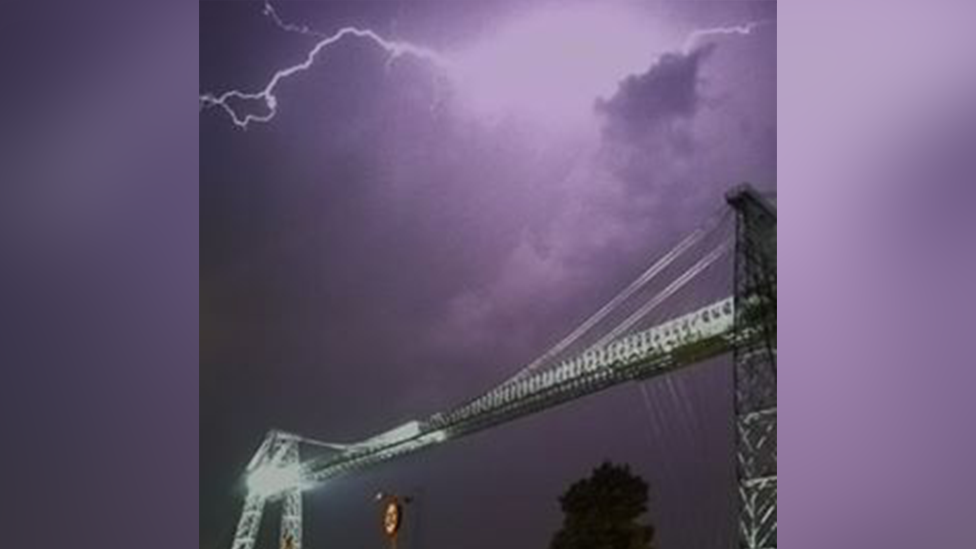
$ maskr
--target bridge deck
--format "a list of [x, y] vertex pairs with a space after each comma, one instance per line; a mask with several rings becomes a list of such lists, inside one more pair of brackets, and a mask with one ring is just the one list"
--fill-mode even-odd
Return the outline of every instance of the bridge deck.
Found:
[[624, 382], [657, 376], [729, 351], [733, 345], [735, 312], [733, 298], [728, 297], [664, 323], [619, 339], [599, 349], [590, 350], [565, 361], [554, 367], [518, 381], [504, 384], [463, 405], [420, 421], [412, 421], [331, 455], [306, 462], [303, 475], [311, 486], [331, 478], [401, 456], [523, 416], [542, 411], [587, 394], [592, 394]]

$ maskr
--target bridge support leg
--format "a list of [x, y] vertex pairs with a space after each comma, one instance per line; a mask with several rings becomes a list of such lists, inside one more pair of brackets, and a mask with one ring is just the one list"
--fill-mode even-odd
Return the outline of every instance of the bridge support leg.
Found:
[[302, 503], [300, 490], [291, 490], [285, 494], [283, 501], [282, 517], [281, 522], [281, 549], [301, 549], [302, 543]]
[[728, 201], [737, 214], [735, 267], [736, 337], [733, 359], [735, 418], [736, 460], [739, 503], [736, 547], [740, 549], [771, 549], [777, 547], [777, 435], [776, 333], [776, 213], [770, 204], [747, 186], [729, 194]]
[[[280, 533], [280, 549], [301, 549], [302, 543], [302, 498], [300, 489], [296, 488], [287, 491], [283, 494]], [[298, 441], [290, 441], [284, 452], [282, 460], [283, 465], [297, 464], [299, 460]]]
[[237, 528], [232, 546], [232, 549], [253, 549], [256, 542], [266, 501], [264, 497], [254, 494], [250, 494], [247, 498]]

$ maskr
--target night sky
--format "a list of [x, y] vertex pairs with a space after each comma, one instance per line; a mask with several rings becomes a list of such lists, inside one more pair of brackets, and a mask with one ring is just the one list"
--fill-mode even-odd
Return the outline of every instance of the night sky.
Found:
[[[244, 492], [239, 475], [269, 427], [332, 441], [353, 441], [467, 400], [511, 375], [579, 323], [718, 205], [728, 187], [746, 180], [767, 191], [776, 186], [775, 4], [771, 2], [455, 2], [304, 2], [275, 5], [282, 19], [330, 33], [350, 24], [437, 52], [456, 63], [450, 71], [409, 55], [394, 59], [368, 39], [346, 38], [318, 57], [312, 68], [279, 84], [274, 119], [240, 129], [221, 108], [203, 109], [200, 116], [201, 547], [229, 548]], [[663, 549], [706, 549], [731, 539], [732, 463], [729, 360], [719, 359], [645, 385], [654, 406], [645, 406], [638, 386], [631, 384], [331, 483], [305, 496], [305, 547], [369, 548], [382, 546], [373, 494], [382, 489], [415, 496], [402, 546], [435, 549], [541, 548], [560, 524], [557, 495], [604, 459], [628, 463], [651, 483], [651, 514]], [[261, 90], [276, 70], [301, 62], [318, 38], [285, 31], [264, 15], [261, 2], [201, 2], [200, 93]], [[747, 35], [714, 33], [689, 41], [694, 31], [762, 21]], [[234, 105], [264, 115], [262, 103]]]

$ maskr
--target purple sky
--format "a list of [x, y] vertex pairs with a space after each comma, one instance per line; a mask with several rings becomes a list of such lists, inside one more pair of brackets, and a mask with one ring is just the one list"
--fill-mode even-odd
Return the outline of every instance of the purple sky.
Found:
[[[306, 2], [277, 6], [282, 17], [328, 33], [346, 25], [368, 26], [387, 38], [427, 47], [459, 64], [449, 71], [406, 55], [393, 62], [374, 43], [353, 37], [335, 45], [308, 70], [278, 86], [275, 118], [242, 131], [219, 108], [201, 112], [201, 546], [227, 545], [239, 511], [237, 476], [267, 429], [277, 427], [327, 440], [350, 441], [460, 402], [502, 380], [558, 339], [721, 203], [725, 189], [744, 180], [774, 190], [776, 149], [775, 6], [772, 2], [612, 3], [547, 4], [522, 1], [474, 5], [458, 3]], [[729, 533], [730, 473], [727, 363], [722, 360], [646, 386], [660, 407], [650, 421], [636, 385], [628, 386], [326, 486], [306, 498], [306, 530], [309, 546], [374, 547], [379, 543], [370, 497], [378, 489], [416, 493], [419, 502], [411, 534], [426, 548], [543, 547], [559, 522], [556, 495], [604, 458], [628, 462], [652, 483], [651, 515], [665, 548], [712, 548]], [[301, 61], [317, 39], [277, 29], [256, 3], [201, 3], [201, 92], [259, 91], [275, 71]], [[766, 20], [748, 35], [714, 34], [689, 43], [691, 32]]]

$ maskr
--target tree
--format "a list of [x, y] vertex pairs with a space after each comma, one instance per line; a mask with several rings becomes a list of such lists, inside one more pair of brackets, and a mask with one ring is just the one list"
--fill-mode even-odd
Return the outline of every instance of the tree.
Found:
[[631, 473], [628, 465], [616, 465], [605, 461], [588, 477], [575, 482], [559, 499], [564, 516], [563, 525], [550, 542], [550, 549], [653, 549], [654, 527], [636, 522], [638, 518], [647, 511], [648, 485], [642, 478]]

